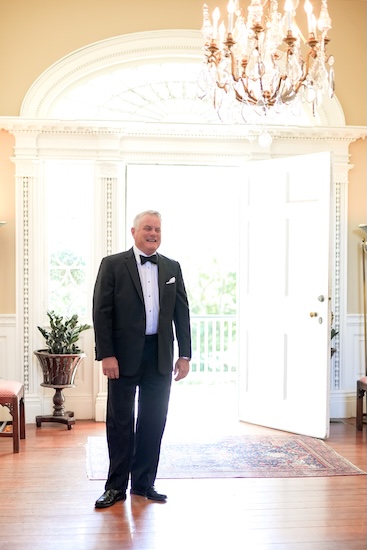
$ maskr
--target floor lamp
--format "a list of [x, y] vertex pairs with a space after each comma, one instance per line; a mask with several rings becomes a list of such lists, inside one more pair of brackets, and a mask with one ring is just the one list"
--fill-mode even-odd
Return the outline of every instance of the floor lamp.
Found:
[[[365, 374], [367, 377], [367, 313], [366, 290], [366, 260], [367, 248], [366, 237], [364, 237], [362, 241], [362, 267], [363, 289], [363, 302], [364, 324], [364, 340], [365, 362]], [[367, 236], [367, 224], [360, 224], [358, 227], [364, 231]]]

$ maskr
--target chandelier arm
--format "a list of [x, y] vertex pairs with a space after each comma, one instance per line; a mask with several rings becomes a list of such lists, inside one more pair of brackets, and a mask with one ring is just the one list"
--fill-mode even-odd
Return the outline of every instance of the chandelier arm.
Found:
[[287, 78], [286, 77], [285, 75], [281, 75], [279, 78], [278, 84], [274, 92], [270, 97], [268, 100], [268, 103], [272, 106], [275, 104], [276, 100], [276, 98], [280, 89], [282, 82], [283, 81]]
[[298, 90], [299, 88], [303, 83], [306, 79], [309, 73], [310, 65], [310, 58], [316, 59], [316, 54], [315, 50], [311, 49], [308, 53], [306, 58], [305, 65], [304, 73], [303, 77], [299, 80], [299, 85], [297, 89]]
[[[238, 82], [243, 79], [242, 75], [238, 76], [236, 76], [235, 71], [236, 59], [231, 49], [229, 53], [231, 57], [231, 75], [233, 79], [236, 82]], [[242, 65], [244, 68], [244, 70], [242, 72], [243, 75], [245, 73], [245, 66], [246, 68], [247, 62], [244, 66], [242, 63]]]
[[222, 84], [218, 81], [216, 81], [216, 83], [219, 89], [223, 89], [227, 94], [228, 92], [228, 87], [227, 83]]
[[231, 64], [231, 75], [233, 79], [235, 82], [239, 82], [241, 80], [242, 76], [240, 76], [236, 77], [235, 72], [235, 57], [232, 51], [233, 50], [230, 50]]
[[[245, 83], [243, 76], [240, 76], [236, 77], [235, 72], [235, 59], [234, 55], [232, 51], [230, 51], [231, 61], [231, 75], [234, 81], [237, 83], [241, 81], [248, 98], [249, 98], [251, 104], [256, 104], [257, 102], [257, 98], [252, 95], [247, 86]], [[235, 95], [238, 101], [242, 102], [240, 103], [245, 103], [245, 101], [243, 97], [236, 89], [235, 91]], [[246, 73], [244, 69], [243, 74]]]
[[[247, 86], [245, 83], [243, 78], [239, 78], [238, 80], [241, 80], [242, 84], [246, 94], [247, 94], [248, 99], [251, 104], [255, 104], [258, 102], [257, 101], [256, 97], [252, 95]], [[242, 103], [244, 103], [246, 102], [241, 94], [236, 90], [235, 89], [235, 94], [237, 99]]]
[[215, 52], [210, 51], [208, 55], [207, 53], [207, 59], [209, 64], [213, 64], [213, 63], [217, 66], [221, 58], [221, 52], [218, 50], [219, 51]]
[[208, 43], [206, 44], [207, 56], [208, 63], [213, 63], [216, 65], [218, 64], [221, 58], [221, 51], [217, 46], [216, 41], [212, 38], [209, 44]]

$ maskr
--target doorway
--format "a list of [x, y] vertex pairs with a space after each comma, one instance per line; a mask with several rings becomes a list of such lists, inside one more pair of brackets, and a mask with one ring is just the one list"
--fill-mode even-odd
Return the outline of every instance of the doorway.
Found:
[[[208, 425], [227, 423], [237, 410], [237, 380], [239, 380], [239, 417], [244, 421], [315, 437], [327, 437], [329, 430], [329, 374], [330, 352], [329, 332], [330, 264], [329, 212], [330, 208], [331, 162], [329, 152], [253, 163], [243, 171], [234, 167], [135, 165], [127, 167], [126, 188], [127, 220], [133, 219], [134, 213], [152, 208], [162, 212], [163, 238], [161, 252], [181, 261], [191, 308], [193, 350], [191, 375], [184, 385], [192, 390], [189, 396], [190, 411], [195, 413], [189, 425], [208, 431]], [[174, 231], [164, 235], [165, 217]], [[309, 399], [313, 399], [313, 415], [308, 409]], [[241, 325], [241, 339], [236, 336], [239, 321]], [[236, 303], [239, 286], [241, 299], [239, 308]], [[274, 240], [269, 241], [269, 227]], [[188, 407], [183, 406], [182, 419]], [[303, 392], [298, 392], [301, 379]]]
[[[190, 376], [173, 386], [167, 430], [172, 436], [177, 432], [182, 436], [186, 431], [198, 433], [202, 430], [218, 429], [221, 424], [226, 425], [225, 429], [237, 419], [237, 383], [238, 361], [237, 318], [237, 295], [239, 232], [239, 168], [232, 166], [212, 166], [131, 164], [126, 167], [126, 235], [130, 235], [130, 228], [135, 214], [148, 209], [158, 210], [162, 216], [162, 242], [160, 252], [179, 261], [182, 268], [190, 305], [192, 330], [193, 353]], [[132, 245], [132, 240], [126, 243], [127, 248]]]

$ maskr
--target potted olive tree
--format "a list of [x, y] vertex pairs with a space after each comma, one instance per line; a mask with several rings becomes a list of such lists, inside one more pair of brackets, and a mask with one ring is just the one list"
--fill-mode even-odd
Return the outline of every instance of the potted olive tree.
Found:
[[77, 344], [81, 332], [90, 328], [90, 324], [78, 324], [78, 315], [74, 314], [69, 318], [64, 318], [53, 311], [48, 311], [47, 313], [50, 323], [50, 328], [37, 327], [45, 339], [47, 348], [35, 351], [34, 352], [43, 371], [43, 382], [41, 386], [55, 388], [55, 394], [53, 399], [54, 405], [54, 411], [53, 415], [41, 416], [36, 417], [37, 428], [41, 426], [42, 421], [67, 423], [70, 430], [75, 421], [69, 419], [74, 416], [72, 412], [65, 412], [64, 405], [65, 399], [63, 395], [62, 390], [67, 387], [75, 387], [74, 381], [78, 366], [86, 354], [80, 350]]

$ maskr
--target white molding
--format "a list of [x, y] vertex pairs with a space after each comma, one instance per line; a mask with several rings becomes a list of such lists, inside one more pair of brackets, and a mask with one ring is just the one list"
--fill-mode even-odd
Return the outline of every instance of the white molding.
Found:
[[15, 325], [15, 318], [16, 320], [15, 314], [0, 314], [0, 327], [14, 327]]
[[49, 108], [65, 89], [79, 80], [85, 78], [109, 67], [117, 67], [122, 64], [136, 64], [157, 59], [187, 59], [196, 60], [199, 68], [203, 56], [201, 31], [189, 30], [157, 30], [133, 33], [109, 38], [86, 46], [65, 56], [50, 67], [35, 81], [26, 96], [21, 107], [21, 116], [43, 117], [47, 115]]
[[355, 417], [356, 413], [356, 393], [341, 391], [331, 391], [330, 410], [330, 419], [344, 418], [348, 418]]
[[16, 315], [0, 314], [0, 378], [23, 382], [23, 373], [20, 367], [15, 361], [16, 349]]
[[[78, 393], [78, 387], [76, 387], [63, 390], [65, 411], [73, 411], [75, 419], [87, 419], [89, 420], [94, 418], [94, 414], [93, 405], [89, 395]], [[40, 411], [36, 414], [46, 415], [53, 414], [53, 399], [55, 392], [53, 389], [48, 389], [42, 388], [45, 390], [42, 396]]]
[[[112, 37], [86, 46], [70, 53], [45, 70], [33, 84], [26, 95], [21, 106], [20, 115], [24, 117], [40, 118], [49, 116], [50, 109], [70, 86], [74, 86], [79, 81], [83, 81], [107, 69], [115, 70], [120, 67], [135, 67], [148, 63], [162, 63], [166, 62], [183, 63], [191, 62], [195, 68], [195, 74], [199, 75], [200, 66], [204, 58], [203, 47], [203, 38], [200, 30], [184, 29], [165, 29], [139, 32]], [[334, 98], [325, 98], [317, 113], [317, 119], [321, 125], [329, 126], [333, 124], [340, 126], [345, 126], [345, 117], [339, 102], [334, 94]], [[316, 124], [314, 116], [312, 125]]]
[[[15, 146], [16, 156], [21, 157], [32, 164], [29, 154], [43, 157], [55, 149], [55, 139], [60, 151], [72, 149], [84, 152], [87, 140], [98, 143], [98, 149], [112, 152], [116, 155], [116, 139], [140, 138], [207, 140], [213, 141], [220, 140], [247, 140], [254, 143], [256, 148], [260, 152], [264, 152], [264, 148], [257, 144], [257, 139], [264, 130], [260, 125], [249, 128], [244, 124], [211, 124], [201, 123], [189, 124], [119, 121], [99, 121], [36, 119], [13, 117], [0, 117], [0, 127], [14, 134], [18, 138]], [[338, 145], [348, 144], [359, 139], [364, 139], [367, 134], [367, 126], [305, 126], [291, 125], [283, 126], [268, 123], [267, 129], [274, 139], [278, 138], [296, 141], [314, 142], [319, 140], [325, 146], [325, 140], [332, 140], [332, 147], [328, 150], [334, 150]], [[44, 143], [50, 143], [51, 136], [54, 145], [48, 150]], [[101, 137], [106, 138], [104, 142], [100, 142]]]
[[35, 394], [31, 393], [26, 393], [25, 398], [25, 419], [27, 424], [35, 424], [35, 416], [42, 414], [41, 412], [43, 405], [40, 395]]
[[105, 392], [101, 392], [97, 397], [95, 407], [95, 419], [96, 421], [105, 422], [106, 420], [107, 395], [107, 393]]
[[351, 314], [347, 316], [346, 337], [346, 354], [344, 358], [345, 370], [343, 378], [344, 387], [353, 390], [357, 380], [361, 377], [365, 375], [364, 354], [364, 323], [362, 314]]

